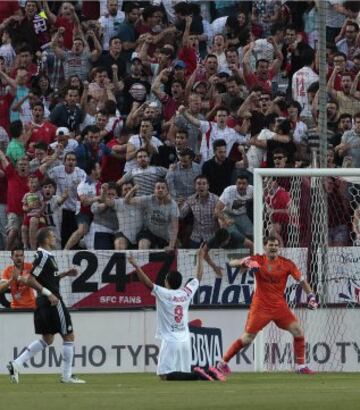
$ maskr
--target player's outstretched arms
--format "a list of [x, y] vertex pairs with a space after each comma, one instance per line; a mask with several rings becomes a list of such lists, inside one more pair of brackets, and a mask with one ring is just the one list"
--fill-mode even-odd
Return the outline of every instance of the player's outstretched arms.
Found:
[[128, 259], [128, 262], [134, 267], [138, 277], [141, 282], [145, 284], [148, 288], [152, 289], [154, 288], [154, 284], [142, 269], [138, 264], [136, 260], [133, 255], [130, 254], [127, 259]]
[[254, 268], [258, 268], [259, 266], [258, 262], [255, 261], [250, 258], [252, 257], [244, 257], [246, 258], [238, 259], [233, 259], [229, 261], [229, 265], [232, 267], [239, 267], [245, 269]]

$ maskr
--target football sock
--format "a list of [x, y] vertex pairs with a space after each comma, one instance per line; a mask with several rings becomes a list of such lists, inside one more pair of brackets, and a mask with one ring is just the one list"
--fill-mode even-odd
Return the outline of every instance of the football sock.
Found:
[[295, 359], [295, 363], [298, 365], [303, 365], [305, 361], [305, 340], [303, 336], [299, 337], [294, 337], [294, 345]]
[[72, 373], [72, 365], [74, 353], [74, 344], [75, 343], [67, 341], [63, 343], [63, 354], [62, 352], [63, 359], [62, 376], [64, 379], [68, 379], [71, 377]]
[[244, 345], [241, 339], [238, 339], [234, 341], [230, 347], [225, 353], [223, 358], [226, 363], [230, 361], [232, 357], [234, 357], [244, 346]]
[[47, 343], [43, 340], [41, 339], [39, 340], [33, 341], [30, 345], [26, 347], [22, 354], [15, 359], [15, 363], [20, 367], [22, 367], [26, 361], [27, 362], [29, 360], [39, 352], [43, 350], [47, 347]]

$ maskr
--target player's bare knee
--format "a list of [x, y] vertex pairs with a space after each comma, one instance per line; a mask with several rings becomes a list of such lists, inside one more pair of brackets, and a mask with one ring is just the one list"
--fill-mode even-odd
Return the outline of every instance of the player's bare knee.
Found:
[[70, 342], [74, 342], [75, 336], [74, 338], [74, 333], [69, 333], [71, 334], [64, 335], [62, 336], [63, 340], [63, 341]]
[[49, 346], [53, 343], [54, 339], [54, 335], [48, 334], [47, 335], [43, 335], [43, 339], [48, 346]]
[[303, 337], [304, 335], [303, 329], [301, 327], [299, 323], [295, 322], [290, 325], [287, 330], [291, 333], [293, 337]]
[[244, 333], [241, 337], [242, 342], [244, 346], [248, 345], [252, 343], [256, 336], [256, 334]]

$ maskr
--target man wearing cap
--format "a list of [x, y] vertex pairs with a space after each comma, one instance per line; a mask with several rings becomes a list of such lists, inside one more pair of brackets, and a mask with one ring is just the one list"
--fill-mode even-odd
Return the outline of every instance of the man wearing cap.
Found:
[[50, 144], [50, 148], [54, 151], [56, 151], [56, 150], [59, 145], [61, 146], [61, 150], [58, 150], [59, 153], [61, 151], [61, 155], [58, 160], [63, 160], [63, 157], [69, 152], [74, 152], [78, 145], [78, 142], [74, 139], [70, 138], [70, 132], [68, 128], [64, 127], [59, 127], [56, 131], [56, 141]]
[[182, 60], [175, 60], [174, 64], [173, 62], [174, 70], [174, 79], [185, 81], [185, 73], [186, 65], [184, 61]]
[[123, 99], [124, 97], [123, 103], [121, 109], [121, 113], [125, 115], [129, 114], [132, 108], [134, 101], [138, 102], [140, 104], [144, 103], [146, 100], [151, 88], [150, 84], [143, 75], [143, 65], [137, 53], [133, 53], [131, 58], [130, 75], [126, 76], [124, 80]]

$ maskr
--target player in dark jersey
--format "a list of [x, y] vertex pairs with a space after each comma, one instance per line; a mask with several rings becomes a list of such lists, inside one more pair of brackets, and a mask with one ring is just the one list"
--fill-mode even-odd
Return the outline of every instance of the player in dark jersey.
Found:
[[10, 380], [14, 383], [19, 383], [19, 372], [23, 365], [36, 354], [42, 351], [48, 346], [52, 344], [56, 333], [60, 333], [63, 339], [63, 347], [62, 351], [63, 361], [61, 382], [66, 383], [84, 383], [86, 382], [72, 375], [72, 364], [74, 352], [74, 334], [70, 315], [60, 295], [60, 279], [66, 276], [77, 276], [77, 270], [73, 268], [61, 273], [58, 272], [58, 267], [54, 255], [50, 252], [56, 245], [56, 235], [50, 227], [43, 228], [38, 232], [37, 239], [38, 248], [29, 277], [27, 281], [27, 285], [37, 290], [38, 294], [36, 302], [37, 307], [34, 313], [35, 334], [42, 334], [42, 339], [32, 342], [25, 350], [25, 351], [7, 365], [10, 375]]

